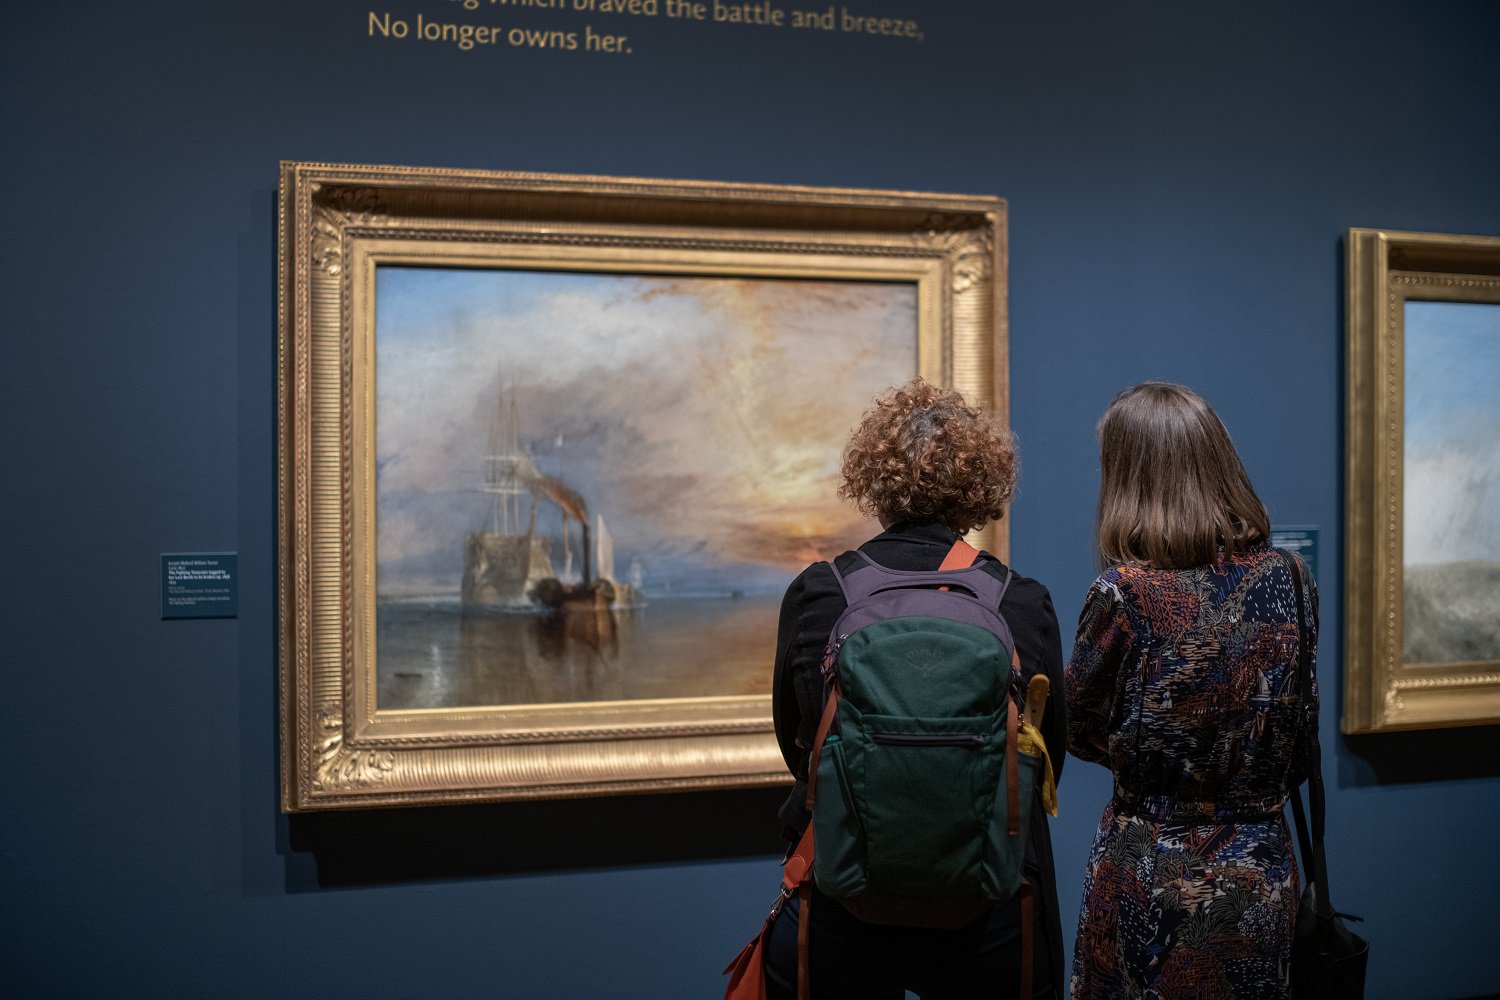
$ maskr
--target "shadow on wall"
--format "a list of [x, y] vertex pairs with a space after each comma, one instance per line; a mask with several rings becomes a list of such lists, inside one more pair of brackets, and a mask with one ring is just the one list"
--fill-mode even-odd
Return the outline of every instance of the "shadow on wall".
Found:
[[776, 812], [787, 794], [786, 787], [718, 792], [296, 814], [285, 817], [291, 853], [311, 856], [312, 866], [287, 857], [287, 892], [400, 883], [780, 855], [782, 846]]
[[1339, 755], [1339, 784], [1349, 786], [1395, 785], [1450, 780], [1468, 780], [1500, 777], [1500, 756], [1494, 750], [1500, 737], [1500, 726], [1475, 727], [1345, 736], [1340, 739], [1345, 752]]

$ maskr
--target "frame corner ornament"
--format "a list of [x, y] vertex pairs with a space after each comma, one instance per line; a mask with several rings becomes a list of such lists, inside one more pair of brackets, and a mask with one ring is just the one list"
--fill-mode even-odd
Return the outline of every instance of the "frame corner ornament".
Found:
[[341, 711], [330, 706], [318, 710], [319, 743], [315, 777], [310, 787], [314, 793], [339, 793], [383, 787], [395, 767], [395, 754], [389, 751], [362, 750], [349, 747], [345, 740]]

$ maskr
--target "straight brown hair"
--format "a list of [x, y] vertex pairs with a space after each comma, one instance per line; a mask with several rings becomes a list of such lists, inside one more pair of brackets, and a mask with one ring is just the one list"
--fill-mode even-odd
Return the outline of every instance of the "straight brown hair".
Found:
[[1107, 564], [1138, 562], [1172, 570], [1207, 565], [1243, 550], [1270, 537], [1269, 516], [1252, 486], [1225, 426], [1205, 400], [1185, 386], [1162, 382], [1145, 382], [1122, 391], [1114, 399], [1097, 425], [1101, 456], [1101, 479], [1097, 518], [1097, 537], [1101, 558]]

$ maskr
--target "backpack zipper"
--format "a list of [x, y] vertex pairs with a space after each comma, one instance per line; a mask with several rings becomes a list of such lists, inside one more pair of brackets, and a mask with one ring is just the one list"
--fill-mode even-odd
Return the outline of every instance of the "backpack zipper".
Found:
[[987, 738], [982, 734], [969, 734], [963, 733], [937, 734], [877, 732], [872, 731], [868, 734], [873, 742], [884, 745], [920, 747], [965, 747], [980, 748], [987, 744]]
[[826, 687], [831, 682], [836, 672], [838, 654], [843, 644], [849, 637], [849, 632], [837, 636], [826, 647], [820, 665], [820, 671]]

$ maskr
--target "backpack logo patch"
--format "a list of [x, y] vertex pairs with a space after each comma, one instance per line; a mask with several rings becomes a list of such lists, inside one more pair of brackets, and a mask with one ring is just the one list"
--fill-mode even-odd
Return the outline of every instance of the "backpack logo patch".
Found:
[[929, 678], [943, 665], [945, 658], [944, 653], [935, 647], [925, 646], [905, 650], [903, 658], [908, 666], [920, 676], [925, 679]]

